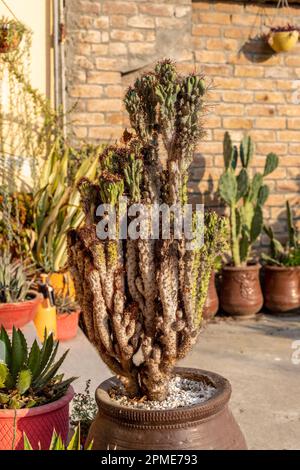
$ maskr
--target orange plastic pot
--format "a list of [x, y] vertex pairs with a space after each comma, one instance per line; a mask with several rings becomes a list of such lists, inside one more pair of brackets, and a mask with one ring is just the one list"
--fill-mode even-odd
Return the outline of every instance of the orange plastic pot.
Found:
[[70, 313], [62, 314], [57, 314], [57, 341], [65, 341], [69, 340], [73, 338], [77, 335], [78, 330], [78, 326], [80, 311]]
[[32, 291], [30, 293], [32, 299], [21, 302], [15, 303], [0, 304], [0, 327], [1, 325], [7, 330], [12, 330], [14, 326], [16, 328], [21, 328], [34, 319], [38, 306], [42, 300], [42, 296], [36, 292]]
[[75, 289], [74, 285], [73, 280], [70, 273], [67, 270], [66, 272], [62, 272], [54, 273], [49, 274], [48, 277], [49, 282], [53, 288], [55, 293], [59, 292], [63, 294], [64, 295], [69, 295], [70, 298], [75, 299]]
[[[69, 429], [69, 404], [73, 397], [74, 391], [71, 385], [65, 395], [56, 401], [45, 405], [29, 409], [7, 410], [0, 410], [0, 450], [23, 450], [24, 446], [23, 434], [26, 434], [33, 448], [37, 451], [40, 442], [41, 450], [48, 450], [50, 445], [51, 439], [54, 429], [55, 429], [65, 443], [67, 441]], [[15, 412], [16, 414], [16, 424], [14, 432], [14, 426]]]

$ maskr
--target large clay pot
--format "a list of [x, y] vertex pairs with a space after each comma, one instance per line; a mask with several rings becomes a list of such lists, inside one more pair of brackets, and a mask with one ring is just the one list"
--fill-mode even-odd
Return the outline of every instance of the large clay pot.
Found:
[[93, 439], [93, 450], [100, 450], [114, 449], [119, 450], [191, 450], [246, 449], [246, 442], [238, 425], [228, 407], [232, 387], [226, 379], [217, 374], [197, 369], [177, 368], [176, 373], [195, 380], [204, 380], [214, 385], [217, 389], [215, 395], [204, 403], [182, 408], [163, 410], [151, 410], [135, 409], [121, 406], [112, 401], [107, 391], [113, 386], [120, 384], [116, 378], [112, 378], [102, 383], [96, 390], [96, 398], [99, 409], [97, 416], [91, 426], [87, 440], [87, 444]]
[[[25, 432], [33, 448], [37, 451], [40, 442], [41, 450], [48, 450], [50, 445], [51, 439], [54, 429], [55, 429], [65, 443], [67, 440], [69, 429], [69, 404], [73, 397], [74, 391], [71, 385], [66, 394], [56, 401], [48, 404], [28, 409], [6, 410], [0, 410], [0, 450], [12, 450], [12, 446], [16, 450], [22, 450], [24, 447], [23, 433]], [[14, 421], [16, 418], [16, 425], [14, 430]]]
[[259, 277], [260, 265], [256, 264], [243, 267], [225, 266], [222, 271], [222, 278], [220, 294], [220, 305], [225, 312], [236, 316], [250, 317], [259, 312], [263, 305], [263, 297]]
[[34, 291], [30, 291], [30, 299], [22, 302], [14, 303], [10, 303], [0, 304], [0, 327], [2, 326], [9, 331], [13, 329], [13, 327], [17, 328], [21, 328], [34, 319], [38, 306], [42, 299], [41, 295]]
[[80, 311], [75, 312], [62, 314], [58, 314], [56, 319], [57, 321], [57, 341], [65, 341], [69, 340], [73, 338], [77, 335], [78, 330], [78, 326]]
[[277, 312], [282, 313], [291, 311], [300, 308], [300, 267], [265, 266], [265, 271], [264, 290], [265, 306], [272, 312]]
[[214, 317], [218, 311], [219, 305], [219, 301], [217, 292], [215, 284], [215, 272], [213, 271], [210, 278], [207, 296], [203, 309], [203, 317], [206, 321]]

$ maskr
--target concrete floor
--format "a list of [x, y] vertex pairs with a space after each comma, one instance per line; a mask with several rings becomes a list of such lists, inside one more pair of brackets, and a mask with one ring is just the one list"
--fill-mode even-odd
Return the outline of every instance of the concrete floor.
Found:
[[[245, 435], [250, 449], [300, 449], [300, 352], [296, 358], [296, 350], [292, 348], [293, 342], [299, 340], [298, 349], [300, 350], [300, 316], [291, 316], [279, 317], [259, 315], [257, 319], [238, 321], [231, 318], [217, 318], [203, 329], [198, 343], [188, 357], [180, 364], [218, 372], [230, 380], [233, 390], [231, 402], [231, 408]], [[71, 349], [62, 369], [67, 376], [74, 375], [80, 377], [73, 386], [77, 392], [84, 391], [86, 380], [91, 379], [92, 390], [102, 381], [111, 375], [85, 337], [81, 330], [76, 339], [60, 345], [61, 351]], [[25, 334], [29, 341], [35, 337], [34, 325], [28, 325], [25, 330]], [[293, 353], [296, 360], [292, 361]]]

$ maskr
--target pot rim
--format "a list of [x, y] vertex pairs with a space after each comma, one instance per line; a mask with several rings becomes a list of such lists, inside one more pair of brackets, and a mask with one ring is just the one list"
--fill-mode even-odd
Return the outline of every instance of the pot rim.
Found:
[[225, 407], [229, 400], [231, 395], [231, 386], [228, 380], [220, 375], [209, 371], [194, 368], [176, 367], [173, 373], [196, 380], [196, 377], [205, 379], [216, 388], [216, 393], [205, 402], [189, 406], [179, 408], [159, 410], [152, 410], [132, 408], [124, 406], [118, 404], [109, 397], [108, 390], [115, 385], [120, 385], [120, 381], [115, 377], [106, 380], [97, 387], [95, 395], [97, 403], [99, 407], [99, 412], [114, 418], [125, 423], [140, 423], [141, 425], [146, 422], [150, 424], [165, 423], [173, 423], [185, 421], [195, 421], [209, 417], [215, 414]]
[[289, 271], [296, 271], [300, 270], [300, 266], [286, 266], [268, 265], [267, 263], [264, 267], [265, 269], [273, 271], [280, 271], [284, 272]]
[[69, 316], [80, 315], [81, 311], [79, 308], [78, 310], [70, 312], [71, 313], [61, 313], [57, 312], [57, 317], [60, 318], [65, 318]]
[[222, 267], [222, 270], [227, 271], [232, 271], [236, 272], [237, 271], [259, 271], [262, 267], [260, 263], [254, 263], [256, 264], [252, 264], [244, 266], [238, 266], [226, 265]]
[[35, 416], [49, 413], [57, 410], [61, 408], [70, 402], [73, 398], [74, 394], [74, 388], [70, 385], [65, 395], [64, 395], [57, 400], [53, 402], [35, 407], [31, 408], [26, 408], [14, 410], [15, 409], [0, 409], [0, 423], [1, 419], [14, 418], [16, 413], [17, 420], [19, 418], [31, 417]]
[[13, 306], [17, 308], [22, 305], [23, 306], [26, 304], [33, 304], [42, 299], [42, 294], [34, 290], [29, 290], [28, 293], [34, 295], [34, 296], [32, 299], [26, 300], [20, 302], [4, 303], [0, 303], [0, 309], [5, 309], [5, 308]]

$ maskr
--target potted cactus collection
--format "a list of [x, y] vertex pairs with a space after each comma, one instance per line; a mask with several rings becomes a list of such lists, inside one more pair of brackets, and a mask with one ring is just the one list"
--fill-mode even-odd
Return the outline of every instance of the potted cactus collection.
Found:
[[[253, 155], [253, 143], [250, 137], [245, 137], [242, 141], [239, 148], [233, 145], [230, 135], [226, 131], [223, 145], [225, 170], [220, 179], [219, 188], [220, 195], [230, 212], [230, 233], [231, 263], [222, 269], [222, 282], [220, 296], [220, 301], [222, 309], [230, 314], [249, 317], [259, 312], [263, 304], [263, 297], [261, 289], [259, 276], [260, 266], [252, 257], [252, 246], [261, 234], [263, 227], [263, 207], [269, 195], [269, 188], [264, 182], [264, 178], [273, 172], [278, 167], [278, 157], [273, 152], [267, 155], [263, 173], [256, 172], [252, 179], [250, 175], [250, 165]], [[238, 164], [241, 164], [241, 168], [238, 172]]]
[[[167, 60], [157, 63], [154, 71], [141, 76], [127, 92], [124, 100], [134, 134], [125, 131], [122, 144], [108, 148], [100, 158], [101, 171], [98, 184], [93, 184], [85, 178], [78, 184], [86, 217], [84, 226], [68, 233], [69, 266], [73, 276], [87, 333], [103, 360], [117, 376], [101, 383], [95, 394], [99, 411], [89, 433], [88, 442], [94, 440], [94, 450], [115, 447], [119, 449], [176, 449], [245, 448], [246, 444], [239, 428], [228, 409], [230, 394], [230, 383], [218, 374], [196, 369], [175, 368], [176, 362], [187, 354], [197, 339], [210, 277], [216, 256], [225, 249], [227, 234], [227, 221], [213, 213], [206, 213], [203, 230], [204, 244], [190, 246], [185, 235], [177, 240], [173, 224], [168, 237], [163, 238], [161, 229], [158, 238], [142, 237], [121, 239], [114, 237], [103, 239], [97, 235], [99, 219], [94, 210], [103, 203], [116, 210], [116, 226], [121, 225], [120, 198], [125, 194], [130, 203], [142, 203], [143, 208], [155, 203], [176, 204], [183, 210], [187, 207], [187, 177], [195, 146], [202, 134], [199, 118], [203, 110], [206, 87], [202, 77], [195, 74], [180, 77], [172, 61]], [[176, 400], [176, 390], [185, 388], [187, 396], [192, 386], [197, 388], [199, 401]], [[129, 210], [124, 217], [130, 222]], [[163, 155], [166, 163], [163, 169]]]
[[32, 280], [29, 280], [29, 270], [21, 261], [15, 260], [13, 262], [11, 255], [5, 250], [0, 256], [0, 325], [11, 331], [13, 327], [20, 328], [34, 319], [38, 306], [41, 300], [40, 295], [32, 289]]
[[40, 349], [36, 339], [29, 350], [24, 336], [20, 330], [13, 329], [11, 341], [6, 331], [2, 326], [0, 334], [0, 450], [23, 449], [23, 433], [25, 433], [35, 449], [39, 448], [39, 442], [42, 449], [48, 449], [54, 428], [65, 443], [69, 428], [69, 403], [73, 396], [73, 390], [70, 385], [75, 378], [63, 380], [63, 374], [57, 374], [60, 367], [66, 357], [67, 351], [55, 362], [58, 346], [53, 340], [53, 335], [49, 335]]
[[295, 225], [291, 208], [288, 201], [286, 203], [287, 220], [288, 236], [288, 242], [285, 248], [275, 237], [271, 227], [264, 226], [264, 232], [268, 235], [270, 242], [270, 256], [262, 252], [262, 258], [265, 263], [265, 287], [264, 291], [265, 305], [271, 312], [277, 312], [281, 313], [288, 312], [300, 308], [300, 236]]

